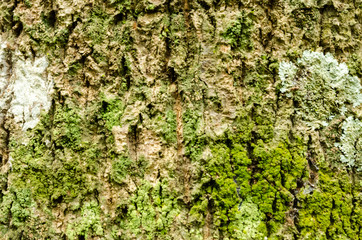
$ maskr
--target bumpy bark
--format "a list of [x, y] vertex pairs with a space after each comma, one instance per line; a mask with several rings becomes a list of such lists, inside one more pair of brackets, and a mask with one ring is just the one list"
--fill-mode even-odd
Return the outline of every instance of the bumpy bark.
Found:
[[[362, 77], [361, 18], [362, 1], [327, 1], [141, 0], [4, 0], [0, 4], [1, 53], [0, 104], [0, 152], [1, 156], [0, 195], [0, 233], [3, 239], [362, 239], [362, 185], [361, 168], [362, 134], [359, 83], [350, 76]], [[344, 68], [343, 61], [350, 70], [335, 81], [343, 83], [338, 86], [333, 82]], [[302, 60], [314, 52], [328, 52], [333, 55], [316, 54], [314, 59]], [[23, 90], [26, 94], [19, 93], [19, 85], [29, 82]], [[330, 57], [339, 60], [321, 67]]]

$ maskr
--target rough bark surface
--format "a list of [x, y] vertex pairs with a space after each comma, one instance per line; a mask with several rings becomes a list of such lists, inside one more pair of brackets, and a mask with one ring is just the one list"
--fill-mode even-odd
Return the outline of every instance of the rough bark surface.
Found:
[[354, 77], [362, 78], [362, 2], [358, 0], [303, 1], [297, 0], [259, 0], [250, 1], [220, 0], [1, 0], [0, 5], [0, 164], [0, 239], [354, 239], [362, 239], [362, 114], [360, 84]]

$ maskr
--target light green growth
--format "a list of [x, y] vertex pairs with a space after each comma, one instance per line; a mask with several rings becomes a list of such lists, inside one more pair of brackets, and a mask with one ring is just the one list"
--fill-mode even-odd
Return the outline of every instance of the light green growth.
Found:
[[350, 167], [356, 167], [357, 171], [362, 171], [362, 123], [359, 119], [355, 119], [350, 115], [343, 123], [342, 127], [343, 133], [340, 139], [340, 142], [335, 144], [343, 153], [340, 157], [341, 162], [345, 164]]
[[[31, 185], [32, 193], [36, 201], [54, 204], [61, 201], [68, 202], [79, 196], [84, 197], [85, 194], [94, 190], [95, 185], [88, 176], [98, 171], [99, 164], [100, 150], [93, 144], [83, 140], [82, 120], [78, 115], [73, 106], [72, 110], [66, 106], [57, 105], [53, 118], [52, 120], [49, 115], [44, 116], [39, 124], [35, 127], [31, 140], [26, 144], [17, 143], [14, 139], [11, 142], [11, 153], [13, 170], [9, 176], [13, 179], [12, 186], [15, 188], [25, 188]], [[48, 129], [53, 126], [52, 131]]]
[[240, 236], [239, 240], [240, 239], [244, 240], [263, 239], [265, 236], [265, 225], [262, 215], [258, 209], [257, 205], [253, 203], [250, 197], [247, 197], [240, 205], [238, 213], [236, 215], [237, 222], [236, 235]]
[[238, 208], [242, 198], [246, 196], [250, 191], [249, 181], [251, 177], [246, 167], [251, 163], [244, 148], [239, 144], [233, 145], [229, 148], [225, 143], [221, 142], [212, 145], [212, 157], [205, 162], [205, 166], [207, 174], [201, 180], [203, 186], [200, 193], [194, 195], [195, 201], [192, 206], [190, 213], [193, 219], [204, 225], [204, 219], [207, 211], [212, 211], [213, 215], [213, 222], [214, 226], [224, 233], [239, 239], [240, 236], [235, 235], [238, 228], [238, 221], [239, 215]]
[[229, 43], [233, 49], [240, 49], [251, 50], [253, 47], [253, 45], [251, 37], [253, 30], [253, 21], [250, 16], [251, 14], [252, 13], [248, 14], [242, 13], [237, 19], [237, 20], [232, 23], [222, 35]]
[[197, 160], [200, 156], [204, 148], [206, 142], [202, 132], [201, 133], [202, 125], [202, 113], [196, 110], [187, 109], [184, 113], [183, 116], [183, 133], [185, 149], [185, 154], [191, 158], [191, 160]]
[[297, 196], [298, 200], [299, 214], [296, 224], [299, 231], [299, 239], [360, 239], [361, 236], [359, 232], [361, 221], [361, 205], [360, 197], [354, 198], [360, 194], [361, 187], [355, 186], [350, 176], [344, 172], [337, 172], [326, 166], [319, 170], [319, 181], [317, 190], [313, 186], [307, 185], [302, 188], [300, 192]]
[[110, 153], [110, 157], [112, 158], [112, 163], [111, 180], [119, 184], [123, 184], [127, 177], [127, 176], [143, 178], [147, 169], [148, 165], [149, 167], [149, 162], [143, 155], [139, 156], [135, 159], [131, 159], [127, 153], [125, 154], [118, 154], [114, 152], [114, 149], [111, 149], [109, 153]]
[[180, 213], [180, 210], [175, 197], [175, 193], [170, 189], [166, 180], [159, 181], [155, 185], [151, 185], [148, 181], [143, 180], [136, 193], [132, 197], [127, 205], [122, 205], [118, 208], [127, 212], [126, 215], [122, 215], [120, 210], [120, 224], [121, 232], [128, 233], [124, 236], [135, 236], [136, 238], [148, 236], [144, 239], [154, 239], [159, 236], [162, 239], [172, 239], [167, 234], [175, 219]]
[[42, 21], [38, 23], [32, 25], [28, 25], [24, 24], [24, 30], [32, 39], [36, 40], [39, 45], [41, 42], [42, 51], [46, 52], [48, 52], [43, 49], [50, 49], [55, 50], [57, 47], [64, 46], [69, 38], [70, 33], [68, 28], [55, 28], [51, 27], [48, 19], [43, 13], [42, 16]]
[[107, 36], [106, 32], [110, 23], [111, 23], [112, 19], [109, 15], [99, 8], [95, 8], [92, 12], [90, 19], [85, 25], [84, 28], [85, 26], [86, 33], [88, 36], [92, 41], [92, 45], [99, 44], [103, 42], [105, 37]]
[[307, 168], [307, 161], [305, 157], [305, 153], [306, 149], [301, 145], [297, 143], [296, 144], [280, 143], [277, 145], [271, 143], [269, 144], [265, 144], [260, 139], [254, 147], [253, 154], [257, 163], [257, 167], [252, 176], [253, 176], [254, 182], [251, 187], [251, 196], [254, 203], [258, 205], [260, 212], [271, 218], [267, 223], [267, 227], [271, 233], [275, 233], [285, 221], [285, 212], [289, 209], [292, 204], [293, 198], [292, 192], [297, 189], [297, 181], [305, 181], [308, 175]]
[[111, 3], [111, 4], [115, 4], [117, 8], [121, 13], [125, 15], [132, 12], [132, 1], [130, 0], [109, 0], [107, 1]]
[[65, 146], [75, 150], [80, 148], [81, 141], [81, 137], [82, 131], [80, 127], [81, 119], [77, 112], [72, 108], [68, 106], [60, 106], [56, 107], [53, 123], [56, 126], [53, 130], [52, 135], [54, 142], [57, 146]]
[[31, 2], [28, 0], [24, 0], [24, 3], [27, 8], [31, 8], [32, 6]]
[[124, 106], [123, 102], [119, 99], [110, 99], [103, 97], [102, 105], [100, 111], [100, 116], [105, 122], [105, 127], [110, 131], [112, 131], [113, 126], [120, 126], [121, 120], [124, 110]]
[[35, 205], [31, 198], [31, 193], [30, 189], [18, 189], [20, 190], [11, 189], [8, 193], [3, 196], [0, 206], [0, 220], [1, 224], [7, 224], [10, 219], [12, 219], [11, 225], [15, 227], [19, 227], [25, 224], [29, 219], [33, 213], [32, 209]]
[[176, 132], [176, 124], [177, 126], [176, 119], [176, 115], [174, 111], [172, 110], [168, 110], [165, 116], [161, 116], [161, 114], [158, 118], [158, 124], [162, 126], [159, 127], [162, 129], [162, 135], [165, 140], [168, 144], [172, 144], [176, 143], [177, 139]]
[[67, 237], [71, 240], [79, 239], [79, 236], [83, 236], [85, 240], [86, 239], [90, 239], [89, 237], [99, 236], [103, 236], [103, 230], [101, 222], [99, 205], [95, 202], [87, 202], [82, 205], [81, 211], [81, 217], [75, 221], [68, 225], [66, 233]]
[[83, 65], [79, 62], [76, 62], [72, 63], [69, 67], [68, 72], [70, 76], [72, 76], [76, 75], [79, 70], [82, 69]]
[[344, 63], [339, 64], [330, 53], [325, 54], [317, 52], [304, 51], [302, 57], [298, 59], [296, 64], [287, 62], [281, 62], [279, 66], [279, 76], [281, 80], [281, 85], [280, 92], [291, 98], [298, 103], [296, 110], [297, 116], [313, 129], [317, 129], [327, 126], [329, 121], [337, 115], [345, 115], [351, 107], [358, 107], [362, 102], [361, 85], [359, 79], [350, 75], [347, 65]]

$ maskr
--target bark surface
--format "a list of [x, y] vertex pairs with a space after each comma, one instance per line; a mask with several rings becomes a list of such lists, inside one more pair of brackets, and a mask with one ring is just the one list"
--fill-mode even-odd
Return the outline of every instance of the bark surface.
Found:
[[362, 2], [358, 0], [308, 0], [253, 0], [249, 1], [219, 0], [1, 0], [0, 6], [0, 239], [294, 239], [362, 239], [362, 97], [360, 81], [362, 74]]

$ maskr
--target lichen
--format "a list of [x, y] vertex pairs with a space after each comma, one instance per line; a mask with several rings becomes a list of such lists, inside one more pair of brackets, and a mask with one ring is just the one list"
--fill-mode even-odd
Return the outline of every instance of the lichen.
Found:
[[339, 64], [337, 60], [333, 58], [332, 54], [328, 53], [326, 55], [318, 52], [304, 51], [302, 57], [297, 60], [296, 64], [287, 62], [281, 62], [279, 66], [279, 75], [281, 82], [280, 92], [286, 95], [286, 97], [291, 98], [298, 103], [296, 110], [297, 116], [305, 122], [311, 129], [316, 129], [327, 126], [331, 119], [338, 115], [343, 115], [348, 114], [350, 108], [359, 106], [362, 102], [361, 85], [358, 78], [350, 75], [347, 65], [344, 63]]
[[337, 147], [344, 153], [340, 156], [340, 161], [350, 167], [356, 167], [357, 171], [361, 171], [362, 169], [362, 123], [359, 119], [355, 119], [350, 115], [343, 123], [342, 127], [343, 133], [340, 139], [340, 142], [334, 144]]
[[[0, 92], [3, 96], [0, 100], [0, 109], [6, 111], [6, 108], [9, 108], [9, 112], [14, 115], [14, 121], [22, 126], [23, 132], [30, 128], [34, 128], [39, 121], [41, 111], [49, 111], [51, 104], [51, 97], [53, 85], [52, 81], [46, 75], [46, 70], [48, 66], [48, 60], [44, 57], [37, 57], [33, 60], [27, 59], [18, 51], [13, 52], [6, 47], [7, 43], [2, 41], [0, 49], [0, 60], [2, 67], [0, 74]], [[23, 90], [27, 88], [27, 92]]]
[[340, 142], [337, 142], [333, 145], [337, 147], [343, 152], [339, 160], [348, 167], [356, 167], [357, 170], [361, 170], [361, 156], [359, 153], [361, 146], [359, 139], [361, 135], [361, 123], [359, 119], [355, 120], [353, 116], [354, 112], [353, 109], [361, 105], [362, 101], [362, 97], [360, 80], [356, 77], [350, 75], [347, 65], [344, 63], [339, 64], [330, 53], [325, 54], [316, 52], [304, 51], [302, 57], [298, 59], [296, 64], [285, 62], [280, 62], [279, 75], [281, 82], [280, 92], [297, 103], [295, 111], [297, 118], [303, 122], [313, 130], [328, 127], [334, 118], [347, 117], [342, 124], [343, 133], [340, 137]]

